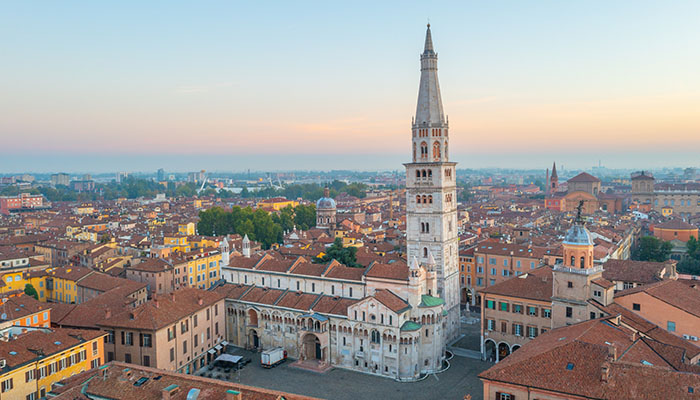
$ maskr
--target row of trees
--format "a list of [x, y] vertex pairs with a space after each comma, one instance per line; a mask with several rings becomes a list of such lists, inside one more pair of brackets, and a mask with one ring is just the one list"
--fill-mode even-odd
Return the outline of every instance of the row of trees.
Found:
[[[256, 191], [250, 191], [245, 187], [240, 195], [245, 198], [258, 197], [284, 197], [290, 199], [302, 198], [308, 200], [315, 200], [323, 196], [325, 186], [313, 183], [306, 184], [293, 184], [280, 189], [270, 187]], [[352, 183], [348, 184], [341, 181], [336, 180], [326, 185], [329, 186], [331, 198], [341, 193], [345, 193], [360, 198], [364, 198], [368, 189], [368, 185], [361, 183]]]
[[261, 209], [255, 210], [249, 207], [243, 208], [235, 205], [230, 212], [218, 207], [214, 207], [199, 213], [200, 220], [197, 226], [199, 234], [212, 236], [236, 233], [242, 236], [247, 235], [252, 240], [259, 241], [266, 250], [274, 243], [283, 243], [283, 232], [290, 230], [295, 226], [305, 230], [315, 226], [316, 213], [314, 205], [299, 205], [295, 208], [287, 207], [281, 210], [279, 214], [271, 214]]
[[[95, 183], [95, 192], [77, 192], [66, 186], [60, 185], [55, 187], [43, 186], [21, 191], [33, 194], [42, 194], [50, 201], [92, 201], [100, 199], [111, 200], [119, 198], [125, 198], [132, 199], [142, 197], [153, 197], [159, 193], [164, 193], [169, 197], [190, 197], [195, 195], [197, 188], [195, 184], [189, 183], [177, 185], [173, 182], [168, 182], [167, 188], [151, 180], [129, 177], [119, 183], [114, 181], [109, 183]], [[9, 186], [0, 190], [0, 195], [14, 196], [20, 193], [19, 187], [15, 186]]]

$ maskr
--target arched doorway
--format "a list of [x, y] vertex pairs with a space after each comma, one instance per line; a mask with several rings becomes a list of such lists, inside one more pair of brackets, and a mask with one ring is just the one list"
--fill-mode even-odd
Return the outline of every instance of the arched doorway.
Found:
[[502, 360], [510, 354], [510, 348], [508, 344], [503, 342], [500, 342], [498, 346], [498, 361]]
[[485, 349], [484, 354], [485, 360], [493, 362], [497, 360], [496, 355], [497, 357], [496, 350], [496, 345], [494, 341], [492, 340], [486, 340], [485, 343]]
[[259, 346], [259, 338], [257, 333], [255, 330], [251, 329], [249, 333], [249, 344], [253, 349], [257, 349]]
[[303, 338], [303, 346], [305, 359], [310, 360], [319, 360], [319, 361], [323, 359], [321, 345], [319, 338], [315, 334], [309, 333]]

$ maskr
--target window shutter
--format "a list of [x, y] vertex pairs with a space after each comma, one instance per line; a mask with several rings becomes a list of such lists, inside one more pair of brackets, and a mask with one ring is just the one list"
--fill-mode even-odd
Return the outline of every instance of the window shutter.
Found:
[[496, 392], [495, 400], [500, 400], [501, 398], [501, 394], [500, 392]]
[[143, 347], [143, 333], [139, 333], [139, 346], [142, 347]]
[[506, 311], [510, 311], [510, 306], [512, 306], [508, 303], [506, 303]]
[[538, 307], [534, 307], [534, 316], [537, 316], [535, 317], [539, 316], [539, 309]]
[[515, 334], [516, 330], [515, 328], [516, 324], [512, 324], [512, 334]]

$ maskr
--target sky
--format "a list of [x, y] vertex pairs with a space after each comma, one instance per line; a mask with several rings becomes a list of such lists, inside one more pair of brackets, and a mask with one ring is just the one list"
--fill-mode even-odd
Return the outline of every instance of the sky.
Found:
[[429, 20], [439, 61], [439, 75], [445, 111], [449, 115], [451, 159], [464, 168], [497, 167], [547, 168], [554, 161], [575, 169], [601, 164], [614, 168], [645, 168], [700, 165], [700, 1], [556, 1], [356, 2], [106, 1], [28, 1], [4, 2], [0, 21], [0, 172], [94, 171], [188, 170], [397, 169], [410, 158], [410, 125], [415, 109], [426, 24]]

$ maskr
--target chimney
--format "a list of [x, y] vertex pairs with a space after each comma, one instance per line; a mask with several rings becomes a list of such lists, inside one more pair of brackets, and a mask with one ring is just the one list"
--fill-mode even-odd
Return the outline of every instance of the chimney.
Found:
[[105, 319], [107, 319], [111, 318], [111, 309], [105, 309]]
[[607, 363], [603, 363], [601, 370], [601, 380], [602, 382], [606, 383], [608, 382], [609, 374], [609, 364]]
[[613, 346], [608, 346], [608, 359], [612, 361], [616, 361], [617, 357], [617, 349]]
[[200, 306], [203, 305], [203, 301], [202, 297], [198, 297], [198, 303]]
[[170, 293], [171, 301], [175, 302], [175, 293], [174, 291]]
[[225, 399], [228, 400], [242, 400], [242, 394], [238, 391], [231, 389], [230, 389], [226, 391], [226, 395]]

